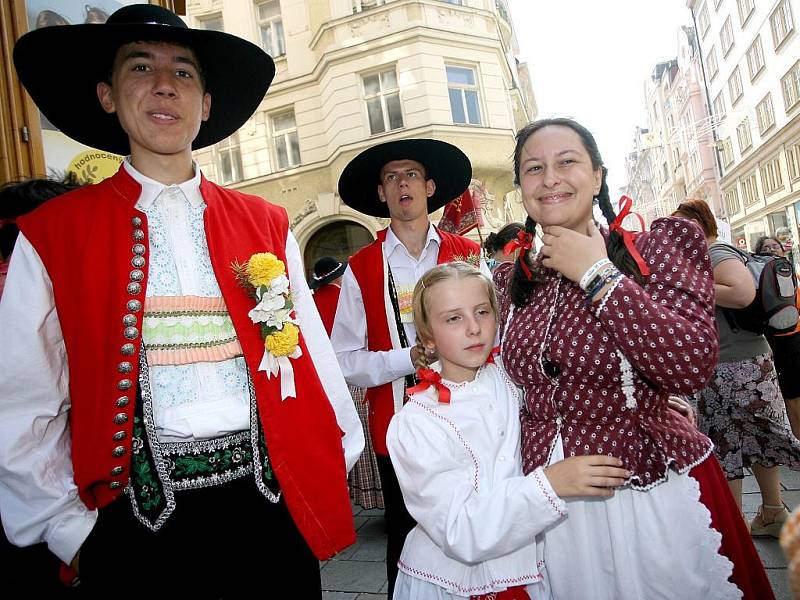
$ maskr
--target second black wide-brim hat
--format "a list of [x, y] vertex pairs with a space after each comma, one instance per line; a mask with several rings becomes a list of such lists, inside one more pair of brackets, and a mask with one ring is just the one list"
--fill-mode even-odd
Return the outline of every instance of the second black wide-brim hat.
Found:
[[128, 136], [122, 128], [115, 113], [105, 113], [98, 100], [96, 86], [100, 81], [107, 81], [117, 49], [125, 43], [162, 41], [183, 45], [193, 50], [199, 62], [211, 100], [210, 117], [201, 126], [191, 148], [197, 150], [229, 137], [247, 121], [261, 102], [275, 74], [274, 61], [261, 48], [239, 37], [222, 32], [191, 29], [174, 13], [158, 6], [146, 4], [135, 4], [116, 10], [104, 24], [87, 24], [50, 26], [28, 32], [17, 41], [13, 52], [15, 66], [21, 81], [43, 114], [67, 136], [88, 146], [123, 155], [130, 153]]
[[383, 166], [389, 162], [399, 160], [414, 160], [425, 166], [427, 179], [433, 179], [436, 187], [434, 194], [428, 198], [428, 213], [430, 214], [461, 195], [468, 188], [472, 175], [472, 168], [468, 157], [454, 145], [439, 140], [411, 138], [392, 141], [374, 146], [362, 152], [350, 161], [341, 174], [338, 185], [339, 194], [343, 202], [358, 212], [377, 217], [390, 217], [386, 203], [380, 201], [377, 189], [380, 182], [380, 172]]

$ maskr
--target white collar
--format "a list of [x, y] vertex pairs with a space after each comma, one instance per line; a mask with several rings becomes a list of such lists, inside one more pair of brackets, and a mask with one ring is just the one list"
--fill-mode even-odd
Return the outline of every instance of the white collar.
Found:
[[150, 207], [164, 190], [178, 188], [194, 208], [203, 205], [204, 201], [200, 192], [201, 172], [194, 160], [192, 163], [194, 174], [192, 178], [184, 182], [167, 186], [146, 176], [134, 168], [130, 161], [130, 155], [123, 162], [123, 166], [129, 175], [141, 185], [141, 193], [136, 205], [141, 209], [146, 209]]
[[[385, 256], [391, 255], [398, 246], [402, 246], [410, 257], [410, 253], [399, 238], [394, 233], [391, 227], [388, 227], [387, 234], [384, 243], [384, 248]], [[423, 248], [427, 248], [433, 241], [439, 246], [441, 242], [441, 238], [433, 225], [429, 222], [429, 227], [427, 233], [426, 240]]]

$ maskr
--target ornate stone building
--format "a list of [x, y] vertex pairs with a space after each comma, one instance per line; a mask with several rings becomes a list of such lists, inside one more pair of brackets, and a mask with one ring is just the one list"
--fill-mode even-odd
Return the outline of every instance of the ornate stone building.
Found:
[[210, 179], [286, 206], [308, 269], [322, 255], [345, 257], [373, 239], [382, 222], [354, 212], [340, 202], [337, 192], [338, 177], [350, 158], [371, 145], [402, 137], [433, 137], [458, 145], [473, 163], [473, 187], [483, 192], [484, 235], [510, 220], [521, 220], [523, 212], [514, 192], [511, 162], [515, 131], [537, 115], [527, 67], [516, 59], [517, 47], [512, 24], [505, 0], [188, 0], [187, 20], [191, 26], [222, 29], [262, 45], [275, 58], [277, 77], [256, 113], [236, 134], [213, 147], [196, 152], [196, 159]]

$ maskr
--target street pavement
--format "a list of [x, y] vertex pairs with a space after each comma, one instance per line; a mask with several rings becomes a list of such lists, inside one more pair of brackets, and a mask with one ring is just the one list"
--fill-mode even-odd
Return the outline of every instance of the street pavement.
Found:
[[[321, 564], [321, 574], [324, 600], [387, 600], [387, 583], [385, 571], [385, 546], [386, 540], [383, 516], [383, 511], [378, 509], [366, 510], [354, 505], [353, 514], [358, 537], [357, 542], [332, 559]], [[770, 538], [754, 538], [754, 542], [766, 569], [777, 600], [791, 600], [786, 571], [787, 563], [776, 539]], [[781, 468], [781, 477], [783, 488], [783, 500], [793, 510], [800, 502], [800, 473]], [[754, 517], [761, 500], [754, 477], [749, 473], [743, 484], [743, 508], [749, 520]]]

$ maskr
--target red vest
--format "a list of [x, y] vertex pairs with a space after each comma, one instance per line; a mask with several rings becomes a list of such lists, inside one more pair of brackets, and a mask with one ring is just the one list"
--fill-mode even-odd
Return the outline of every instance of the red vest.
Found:
[[329, 338], [332, 331], [340, 293], [340, 288], [332, 284], [327, 284], [315, 290], [313, 298]]
[[[384, 229], [378, 232], [376, 240], [351, 257], [348, 263], [359, 286], [361, 292], [366, 314], [368, 347], [369, 351], [384, 351], [391, 350], [392, 346], [384, 301], [383, 253], [382, 246], [388, 232]], [[388, 450], [386, 446], [386, 433], [389, 423], [395, 412], [391, 381], [366, 390], [365, 399], [369, 404], [369, 421], [370, 433], [376, 454], [388, 456]], [[464, 259], [471, 255], [480, 255], [480, 246], [472, 240], [436, 229], [441, 241], [437, 258], [437, 264], [451, 262], [457, 258]]]
[[[141, 335], [124, 338], [123, 316], [133, 313], [141, 329], [142, 309], [129, 306], [131, 299], [144, 303], [148, 273], [147, 263], [143, 268], [140, 292], [130, 290], [134, 239], [133, 218], [141, 219], [142, 244], [148, 248], [146, 215], [135, 209], [141, 187], [122, 167], [116, 175], [98, 184], [77, 190], [51, 201], [30, 215], [19, 219], [19, 226], [39, 254], [52, 281], [55, 302], [67, 352], [71, 403], [70, 422], [74, 476], [82, 501], [90, 508], [107, 506], [120, 494], [129, 477], [132, 423], [136, 393], [122, 379], [137, 385]], [[246, 314], [256, 304], [237, 283], [230, 266], [233, 261], [244, 262], [254, 253], [269, 251], [284, 261], [288, 226], [286, 211], [259, 198], [220, 187], [202, 178], [200, 190], [207, 205], [204, 220], [211, 262], [251, 374], [270, 459], [294, 522], [317, 557], [324, 560], [355, 541], [341, 438], [342, 434], [301, 335], [300, 342], [303, 356], [293, 362], [297, 397], [280, 400], [279, 380], [257, 370], [265, 348], [259, 329]], [[131, 372], [122, 373], [121, 363], [131, 363]]]

